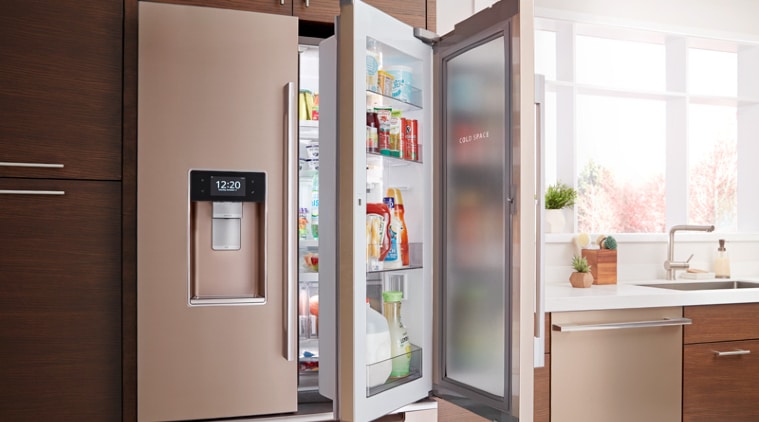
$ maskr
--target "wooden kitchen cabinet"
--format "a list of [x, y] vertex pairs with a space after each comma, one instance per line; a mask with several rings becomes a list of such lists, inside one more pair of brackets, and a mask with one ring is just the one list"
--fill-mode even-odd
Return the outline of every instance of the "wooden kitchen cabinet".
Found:
[[302, 20], [332, 24], [335, 18], [339, 13], [340, 7], [339, 0], [293, 0], [293, 15]]
[[730, 421], [759, 421], [759, 390], [756, 386], [756, 380], [759, 375], [759, 322], [759, 304], [732, 304], [728, 305], [694, 306], [685, 308], [684, 316], [693, 320], [692, 325], [685, 328], [683, 360], [683, 422], [726, 420]]
[[123, 0], [84, 0], [73, 2], [46, 0], [8, 0], [0, 3], [0, 205], [0, 397], [0, 420], [44, 420], [109, 421], [122, 419], [122, 233], [122, 156], [124, 4]]
[[[123, 2], [119, 0], [85, 0], [74, 2], [42, 0], [8, 0], [0, 3], [0, 110], [0, 177], [65, 178], [70, 179], [117, 180], [121, 179], [122, 83], [122, 32]], [[18, 163], [52, 165], [56, 167], [23, 167]]]
[[[413, 27], [417, 27], [430, 29], [427, 25], [427, 9], [429, 6], [425, 0], [408, 0], [404, 1], [390, 0], [365, 0], [365, 2]], [[435, 6], [433, 2], [432, 10]]]
[[[388, 0], [365, 0], [365, 2], [409, 25], [420, 28], [435, 29], [428, 26], [428, 22], [432, 22], [427, 17], [429, 13], [433, 13], [434, 17], [435, 1], [421, 0], [410, 0], [406, 1]], [[340, 12], [340, 0], [293, 0], [293, 15], [303, 20], [315, 22], [332, 23]]]
[[209, 7], [238, 10], [273, 14], [288, 15], [293, 15], [293, 1], [299, 0], [140, 0], [143, 1], [153, 1], [163, 3]]
[[[365, 3], [369, 4], [398, 19], [411, 26], [425, 28], [429, 29], [427, 16], [430, 8], [434, 11], [435, 5], [435, 1], [419, 0], [409, 0], [405, 1], [389, 0], [365, 0]], [[333, 23], [335, 16], [339, 14], [339, 0], [293, 0], [293, 15], [298, 16], [301, 20], [329, 23]]]
[[[121, 246], [121, 182], [0, 178], [0, 328], [0, 360], [3, 370], [0, 379], [0, 420], [116, 421], [122, 419]], [[14, 194], [18, 190], [31, 193]]]
[[[340, 0], [148, 0], [168, 3], [212, 7], [296, 16], [302, 21], [332, 24], [339, 13]], [[435, 30], [435, 16], [436, 0], [409, 0], [405, 1], [391, 0], [364, 0], [369, 4], [412, 26]]]

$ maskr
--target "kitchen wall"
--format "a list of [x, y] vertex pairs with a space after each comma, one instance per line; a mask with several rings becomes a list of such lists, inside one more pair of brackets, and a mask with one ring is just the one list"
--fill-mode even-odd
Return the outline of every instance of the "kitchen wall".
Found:
[[437, 0], [436, 4], [437, 20], [436, 25], [437, 33], [442, 35], [451, 31], [456, 23], [461, 21], [496, 2], [496, 0]]
[[535, 16], [566, 19], [590, 23], [605, 23], [642, 29], [660, 30], [693, 35], [759, 42], [759, 28], [756, 24], [756, 18], [759, 14], [759, 3], [755, 0], [638, 0], [634, 1], [622, 0], [535, 0]]
[[[674, 257], [676, 261], [683, 261], [693, 254], [690, 264], [691, 268], [714, 271], [714, 261], [718, 245], [718, 239], [726, 239], [726, 247], [731, 263], [731, 277], [759, 277], [759, 234], [695, 233], [678, 231], [675, 236]], [[618, 283], [642, 281], [665, 278], [664, 262], [668, 255], [668, 234], [613, 234], [618, 241]], [[544, 252], [546, 283], [553, 284], [567, 284], [571, 271], [571, 257], [577, 253], [573, 243], [574, 234], [548, 234]], [[590, 239], [594, 239], [598, 234], [593, 234]]]

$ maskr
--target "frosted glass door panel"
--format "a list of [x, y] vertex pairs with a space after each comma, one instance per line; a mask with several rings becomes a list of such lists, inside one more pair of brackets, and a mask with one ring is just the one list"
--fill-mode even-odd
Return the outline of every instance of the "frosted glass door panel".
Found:
[[507, 139], [509, 90], [507, 84], [506, 56], [503, 36], [478, 45], [444, 62], [444, 85], [447, 92], [445, 103], [446, 136], [444, 154], [445, 238], [443, 242], [445, 262], [444, 287], [445, 361], [447, 378], [498, 397], [504, 397], [506, 365], [509, 350], [506, 345], [508, 306], [509, 249], [508, 228], [509, 211], [507, 204], [509, 181]]

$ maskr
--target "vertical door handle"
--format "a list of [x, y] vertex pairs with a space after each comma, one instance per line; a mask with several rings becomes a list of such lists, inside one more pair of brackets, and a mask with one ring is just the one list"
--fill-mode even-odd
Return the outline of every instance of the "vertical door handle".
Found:
[[284, 197], [285, 241], [284, 253], [285, 257], [285, 293], [284, 298], [286, 302], [284, 308], [286, 314], [284, 318], [285, 352], [285, 358], [289, 361], [294, 360], [294, 334], [297, 329], [295, 325], [295, 285], [298, 281], [297, 276], [296, 258], [297, 250], [297, 191], [298, 169], [297, 164], [298, 160], [297, 153], [298, 149], [295, 129], [297, 110], [297, 95], [295, 82], [288, 82], [284, 88], [285, 102], [284, 124], [285, 142], [285, 172], [284, 177], [286, 189]]
[[[536, 348], [541, 348], [545, 354], [545, 299], [543, 265], [544, 245], [543, 193], [544, 189], [544, 133], [543, 129], [544, 121], [544, 91], [545, 83], [543, 75], [535, 75], [534, 87], [535, 101], [535, 188], [536, 192], [535, 201], [536, 252], [535, 263], [536, 267], [535, 280], [535, 316], [534, 335], [536, 343]], [[545, 365], [543, 354], [536, 354], [534, 367], [541, 367]]]
[[305, 5], [307, 8], [310, 7], [310, 0], [305, 0]]

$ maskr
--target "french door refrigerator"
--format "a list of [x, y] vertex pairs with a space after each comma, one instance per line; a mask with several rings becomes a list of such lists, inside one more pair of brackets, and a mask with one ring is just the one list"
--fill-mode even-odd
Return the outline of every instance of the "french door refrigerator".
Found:
[[[335, 400], [339, 420], [368, 421], [434, 393], [494, 420], [515, 420], [532, 414], [533, 333], [535, 246], [535, 210], [533, 126], [524, 127], [523, 93], [520, 52], [520, 1], [503, 1], [457, 25], [454, 31], [441, 38], [422, 30], [416, 30], [358, 0], [342, 2], [334, 36], [320, 44], [320, 269], [319, 282], [320, 393]], [[373, 312], [383, 313], [390, 323], [390, 352], [384, 345]], [[394, 320], [399, 297], [401, 329]]]
[[297, 135], [298, 30], [296, 18], [230, 10], [139, 1], [138, 128], [138, 264], [138, 418], [142, 421], [167, 420], [192, 420], [297, 412], [297, 311], [295, 289], [297, 266]]

